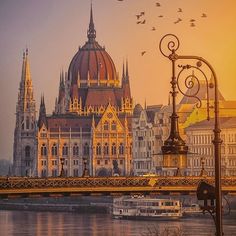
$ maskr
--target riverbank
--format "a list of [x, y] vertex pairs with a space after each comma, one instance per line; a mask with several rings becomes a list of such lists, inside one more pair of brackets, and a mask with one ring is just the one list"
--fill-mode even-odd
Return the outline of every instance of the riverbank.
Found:
[[23, 211], [41, 211], [46, 212], [44, 211], [66, 212], [89, 213], [109, 213], [112, 206], [112, 197], [92, 197], [88, 196], [86, 197], [69, 197], [37, 198], [30, 198], [8, 199], [0, 199], [0, 210], [18, 210]]

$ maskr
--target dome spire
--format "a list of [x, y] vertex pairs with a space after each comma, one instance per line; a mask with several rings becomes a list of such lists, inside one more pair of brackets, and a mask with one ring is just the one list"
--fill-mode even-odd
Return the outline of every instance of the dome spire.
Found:
[[87, 32], [87, 35], [89, 42], [93, 42], [95, 40], [96, 36], [96, 32], [93, 20], [93, 16], [92, 1], [91, 3], [90, 18], [89, 28]]

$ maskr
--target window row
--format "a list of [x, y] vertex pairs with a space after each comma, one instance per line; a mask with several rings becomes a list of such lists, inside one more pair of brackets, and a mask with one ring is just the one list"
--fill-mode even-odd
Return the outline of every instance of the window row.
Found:
[[[51, 155], [54, 156], [58, 156], [58, 146], [55, 142], [51, 148]], [[68, 156], [69, 154], [69, 147], [65, 142], [62, 147], [62, 155], [64, 156]], [[73, 156], [79, 156], [79, 147], [77, 143], [76, 142], [72, 148], [72, 152]], [[41, 156], [47, 156], [48, 154], [48, 149], [46, 145], [47, 144], [42, 144], [41, 149]], [[90, 151], [90, 147], [89, 147], [88, 143], [85, 143], [83, 147], [83, 155], [89, 155]]]
[[[96, 155], [102, 155], [102, 147], [100, 143], [97, 143], [96, 148]], [[109, 147], [108, 143], [105, 143], [103, 147], [103, 154], [105, 155], [109, 155]], [[111, 153], [112, 155], [116, 155], [117, 153], [117, 147], [115, 143], [112, 143], [111, 148]], [[118, 148], [119, 153], [120, 155], [124, 155], [124, 144], [122, 143], [121, 142]]]
[[[51, 162], [52, 166], [56, 166], [59, 164], [57, 163], [61, 163], [57, 160], [52, 160]], [[41, 163], [42, 166], [47, 166], [47, 161], [46, 160], [42, 160]], [[79, 165], [79, 160], [73, 160], [73, 165]], [[68, 161], [66, 160], [65, 159], [64, 165], [67, 166], [68, 165]]]
[[[107, 165], [108, 165], [109, 161], [109, 160], [97, 160], [97, 165], [101, 165], [103, 162], [104, 161], [104, 164]], [[121, 165], [123, 165], [124, 161], [123, 163], [123, 160], [120, 160], [119, 163]]]
[[[103, 129], [106, 131], [110, 130], [109, 129], [109, 122], [107, 121], [105, 121], [103, 125]], [[117, 128], [116, 122], [114, 121], [112, 121], [111, 124], [111, 130], [115, 131]]]

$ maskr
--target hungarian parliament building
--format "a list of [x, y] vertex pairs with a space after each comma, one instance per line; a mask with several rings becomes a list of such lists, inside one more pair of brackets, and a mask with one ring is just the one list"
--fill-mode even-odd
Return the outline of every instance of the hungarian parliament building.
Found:
[[[87, 41], [74, 55], [69, 65], [67, 72], [60, 72], [58, 96], [52, 114], [47, 114], [43, 95], [40, 103], [39, 114], [36, 113], [36, 104], [30, 70], [28, 50], [24, 51], [23, 58], [22, 71], [16, 108], [16, 121], [14, 135], [13, 175], [20, 176], [56, 177], [61, 175], [62, 169], [65, 176], [79, 177], [83, 175], [86, 169], [89, 176], [122, 176], [154, 174], [163, 175], [172, 175], [167, 170], [163, 170], [161, 148], [170, 131], [170, 117], [172, 110], [171, 104], [165, 105], [142, 106], [138, 104], [134, 105], [131, 93], [128, 62], [123, 63], [122, 72], [120, 76], [111, 57], [106, 51], [96, 40], [96, 32], [91, 8], [89, 25], [87, 32]], [[182, 137], [188, 146], [189, 150], [185, 175], [199, 175], [204, 168], [206, 175], [214, 176], [214, 154], [212, 142], [213, 136], [213, 119], [206, 121], [206, 97], [204, 91], [199, 95], [202, 102], [202, 107], [198, 108], [195, 101], [190, 98], [184, 97], [177, 106], [180, 132]], [[226, 101], [219, 91], [220, 105], [221, 137], [223, 141], [222, 148], [222, 175], [236, 175], [236, 101]], [[213, 95], [209, 94], [212, 103]]]

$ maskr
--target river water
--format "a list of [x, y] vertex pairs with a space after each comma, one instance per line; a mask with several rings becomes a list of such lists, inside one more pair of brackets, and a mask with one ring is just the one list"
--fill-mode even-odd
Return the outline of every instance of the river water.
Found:
[[[48, 235], [53, 236], [71, 236], [75, 235], [84, 236], [158, 236], [174, 235], [201, 236], [201, 235], [208, 236], [214, 235], [215, 229], [212, 218], [206, 216], [195, 218], [192, 217], [175, 221], [146, 221], [124, 220], [113, 219], [110, 214], [84, 214], [61, 212], [43, 212], [21, 211], [0, 211], [0, 236], [18, 236], [22, 235], [27, 236], [44, 236]], [[236, 236], [236, 214], [233, 216], [224, 218], [224, 230], [225, 236]], [[173, 233], [166, 234], [168, 230]], [[174, 234], [174, 232], [179, 232], [179, 234]]]

